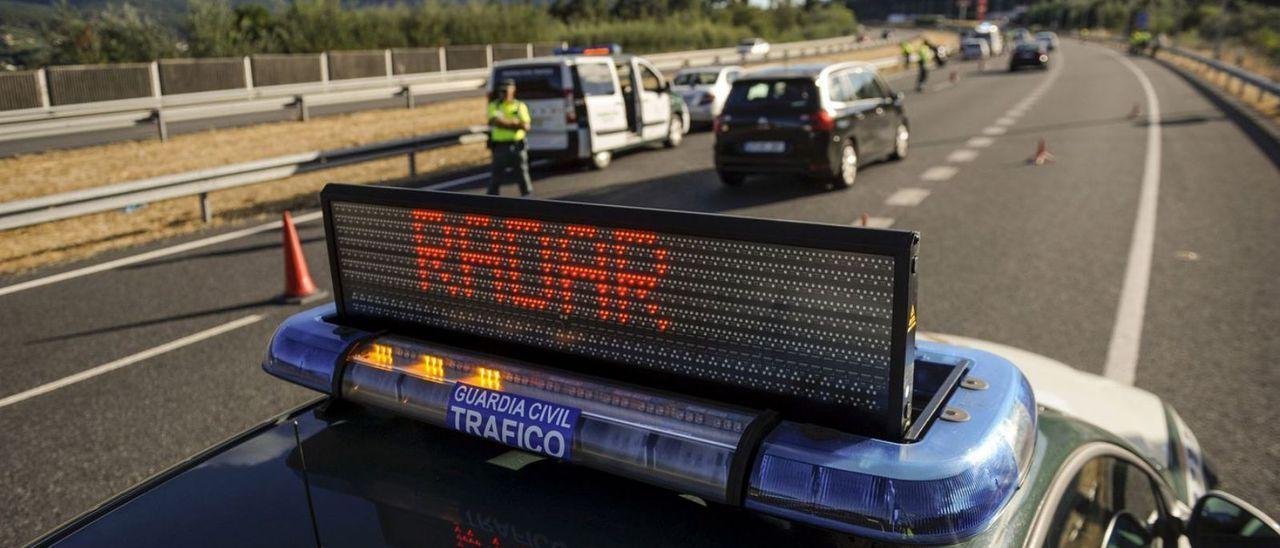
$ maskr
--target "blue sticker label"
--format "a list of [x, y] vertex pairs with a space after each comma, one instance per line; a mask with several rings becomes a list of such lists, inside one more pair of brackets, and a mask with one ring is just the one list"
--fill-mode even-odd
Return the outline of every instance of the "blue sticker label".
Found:
[[581, 410], [541, 400], [474, 386], [458, 382], [451, 393], [448, 411], [448, 424], [452, 429], [529, 451], [561, 459], [569, 459], [573, 442], [573, 429]]

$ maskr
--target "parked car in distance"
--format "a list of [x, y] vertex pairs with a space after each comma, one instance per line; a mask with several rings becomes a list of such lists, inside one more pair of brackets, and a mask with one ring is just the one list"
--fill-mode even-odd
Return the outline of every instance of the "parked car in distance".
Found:
[[1031, 66], [1043, 69], [1047, 68], [1049, 60], [1048, 52], [1043, 43], [1036, 41], [1021, 42], [1016, 46], [1014, 51], [1010, 58], [1009, 71], [1015, 71], [1022, 67]]
[[737, 47], [738, 53], [743, 56], [756, 55], [764, 55], [768, 53], [770, 49], [770, 44], [762, 38], [754, 37], [741, 40]]
[[966, 60], [983, 59], [990, 56], [990, 49], [987, 41], [979, 38], [966, 38], [961, 43], [960, 47], [962, 59]]
[[688, 107], [692, 123], [710, 125], [715, 116], [719, 115], [733, 83], [746, 70], [739, 66], [713, 66], [709, 67], [686, 68], [679, 71], [672, 80], [672, 93], [681, 96]]
[[1043, 31], [1036, 34], [1035, 38], [1037, 42], [1045, 46], [1048, 51], [1052, 51], [1056, 50], [1059, 41], [1056, 33], [1049, 31]]
[[871, 159], [905, 157], [909, 138], [908, 123], [903, 104], [903, 95], [892, 90], [872, 65], [861, 61], [832, 64], [812, 64], [767, 68], [745, 74], [734, 83], [720, 116], [716, 118], [714, 154], [717, 171], [722, 181], [729, 186], [739, 186], [749, 174], [787, 173], [822, 181], [835, 188], [849, 187], [854, 184], [859, 167]]

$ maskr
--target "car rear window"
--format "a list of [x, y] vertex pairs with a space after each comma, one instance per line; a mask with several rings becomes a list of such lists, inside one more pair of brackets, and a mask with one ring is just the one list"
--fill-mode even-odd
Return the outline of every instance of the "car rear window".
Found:
[[610, 95], [615, 93], [613, 74], [608, 64], [597, 62], [590, 63], [579, 63], [576, 67], [583, 93], [587, 96]]
[[724, 108], [726, 112], [785, 111], [812, 111], [817, 105], [817, 90], [812, 80], [802, 79], [779, 79], [775, 80], [751, 80], [735, 82], [728, 97]]
[[716, 72], [690, 72], [678, 74], [675, 78], [674, 84], [679, 85], [714, 85], [719, 74]]
[[561, 65], [545, 65], [541, 66], [526, 66], [502, 68], [495, 70], [494, 82], [499, 83], [507, 79], [515, 80], [517, 88], [517, 97], [523, 100], [558, 98], [563, 97]]

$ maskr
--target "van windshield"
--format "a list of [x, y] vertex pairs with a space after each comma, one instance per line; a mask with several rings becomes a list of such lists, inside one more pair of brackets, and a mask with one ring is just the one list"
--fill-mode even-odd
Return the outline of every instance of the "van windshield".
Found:
[[730, 113], [770, 111], [789, 111], [808, 112], [816, 109], [818, 97], [816, 86], [810, 79], [779, 79], [777, 80], [761, 80], [739, 81], [734, 84], [726, 101], [724, 111]]
[[494, 74], [494, 83], [498, 84], [507, 79], [516, 81], [517, 97], [522, 100], [560, 98], [564, 96], [562, 85], [561, 67], [557, 65], [546, 65], [542, 66], [525, 66], [501, 68], [497, 69]]

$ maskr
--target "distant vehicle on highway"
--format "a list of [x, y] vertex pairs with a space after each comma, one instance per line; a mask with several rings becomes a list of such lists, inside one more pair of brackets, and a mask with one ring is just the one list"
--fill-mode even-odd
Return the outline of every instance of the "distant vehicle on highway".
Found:
[[1017, 44], [1013, 53], [1010, 58], [1009, 70], [1012, 72], [1024, 67], [1037, 67], [1043, 69], [1047, 68], [1049, 61], [1048, 51], [1045, 45], [1038, 41], [1030, 41]]
[[902, 93], [893, 91], [871, 64], [860, 62], [834, 64], [814, 64], [764, 69], [748, 73], [735, 82], [715, 127], [715, 163], [720, 179], [729, 186], [740, 185], [749, 174], [792, 173], [820, 180], [838, 188], [854, 185], [859, 166], [873, 159], [905, 157], [908, 149], [909, 129]]
[[974, 37], [970, 37], [962, 40], [960, 47], [962, 59], [967, 60], [983, 59], [990, 56], [989, 44], [986, 40]]
[[1046, 47], [1047, 51], [1054, 51], [1058, 47], [1059, 39], [1055, 32], [1047, 31], [1043, 31], [1035, 34], [1035, 40]]
[[741, 55], [745, 56], [756, 55], [764, 55], [768, 53], [771, 47], [769, 43], [763, 39], [754, 37], [741, 40], [737, 47], [737, 52]]
[[971, 32], [971, 36], [987, 41], [990, 55], [997, 56], [1003, 54], [1004, 50], [1004, 43], [1000, 28], [996, 25], [989, 22], [984, 22], [977, 25]]
[[566, 48], [555, 56], [501, 61], [494, 64], [489, 81], [491, 93], [493, 84], [508, 79], [516, 80], [518, 98], [529, 106], [533, 122], [527, 138], [531, 157], [584, 162], [598, 169], [608, 167], [615, 151], [656, 143], [674, 147], [681, 143], [690, 123], [683, 101], [673, 100], [669, 85], [660, 71], [642, 57], [621, 54], [616, 46]]
[[672, 80], [672, 92], [680, 95], [688, 106], [691, 122], [695, 124], [711, 124], [715, 116], [719, 115], [733, 83], [746, 70], [739, 66], [713, 66], [711, 67], [685, 68], [679, 71]]

